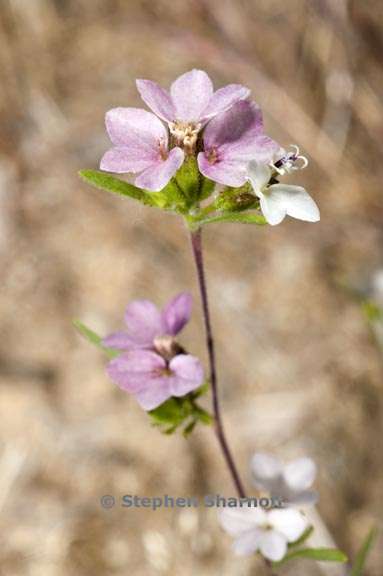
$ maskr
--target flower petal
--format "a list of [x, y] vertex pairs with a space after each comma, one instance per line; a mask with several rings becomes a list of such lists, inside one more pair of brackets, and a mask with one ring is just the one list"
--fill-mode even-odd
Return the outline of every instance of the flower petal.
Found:
[[273, 184], [269, 189], [270, 195], [274, 197], [284, 209], [289, 216], [306, 221], [315, 222], [320, 220], [320, 215], [318, 207], [314, 201], [303, 187], [283, 184]]
[[135, 300], [128, 305], [125, 312], [125, 321], [128, 327], [128, 335], [138, 344], [151, 347], [156, 336], [163, 335], [164, 331], [161, 314], [157, 307], [150, 300]]
[[146, 147], [139, 148], [135, 147], [114, 147], [107, 151], [103, 156], [100, 162], [100, 169], [104, 171], [119, 173], [125, 173], [129, 172], [136, 173], [146, 169], [151, 166], [157, 161], [158, 153], [154, 149]]
[[279, 197], [272, 194], [267, 193], [260, 196], [260, 204], [261, 210], [265, 218], [270, 225], [276, 225], [280, 223], [284, 219], [286, 215], [286, 211], [283, 205], [280, 201]]
[[170, 382], [171, 378], [164, 376], [166, 377], [158, 377], [150, 382], [148, 382], [148, 386], [142, 389], [135, 394], [136, 399], [142, 408], [147, 411], [153, 410], [162, 404], [171, 397]]
[[167, 131], [161, 121], [152, 113], [142, 109], [134, 108], [126, 108], [120, 107], [109, 110], [106, 115], [105, 120], [108, 133], [113, 144], [118, 147], [127, 147], [132, 148], [137, 151], [142, 150], [148, 151], [153, 150], [158, 151], [158, 144], [160, 140], [166, 148], [168, 140]]
[[285, 466], [283, 472], [283, 476], [286, 483], [290, 489], [297, 492], [304, 491], [311, 487], [315, 478], [317, 470], [314, 461], [309, 458], [306, 457], [294, 460]]
[[248, 556], [254, 554], [258, 550], [263, 537], [263, 532], [255, 528], [249, 531], [242, 534], [235, 539], [233, 543], [233, 549], [236, 555], [241, 556]]
[[143, 100], [154, 113], [165, 121], [173, 121], [176, 117], [175, 107], [168, 92], [155, 82], [150, 80], [138, 79], [136, 83], [137, 88]]
[[250, 181], [254, 191], [258, 197], [262, 197], [262, 190], [265, 185], [269, 182], [271, 175], [271, 169], [267, 164], [261, 163], [253, 159], [248, 165], [247, 169], [248, 177]]
[[255, 482], [263, 489], [268, 489], [269, 485], [274, 485], [281, 475], [283, 467], [281, 461], [277, 458], [270, 454], [262, 453], [255, 453], [251, 461], [251, 468]]
[[272, 510], [268, 513], [268, 521], [273, 528], [284, 536], [285, 536], [288, 542], [294, 542], [301, 536], [308, 526], [308, 520], [298, 511], [287, 507], [286, 509]]
[[154, 352], [145, 350], [137, 350], [124, 353], [110, 361], [107, 366], [107, 372], [110, 377], [119, 387], [128, 392], [135, 394], [151, 385], [155, 388], [157, 379], [156, 372], [165, 368], [166, 364], [164, 359]]
[[260, 543], [260, 550], [263, 556], [268, 559], [272, 561], [278, 561], [282, 559], [285, 555], [287, 550], [287, 544], [286, 540], [283, 535], [273, 530], [268, 530], [270, 531], [263, 532]]
[[171, 388], [172, 395], [178, 397], [183, 396], [202, 385], [204, 378], [204, 371], [199, 359], [191, 355], [180, 354], [174, 357], [169, 364], [169, 368], [173, 373]]
[[226, 507], [219, 511], [219, 521], [223, 529], [232, 536], [238, 536], [256, 528], [266, 521], [266, 512], [260, 508], [253, 508], [243, 507], [245, 508], [239, 507]]
[[143, 347], [138, 344], [128, 333], [123, 331], [119, 331], [111, 334], [104, 338], [102, 341], [103, 346], [116, 349], [117, 350], [126, 350], [139, 348]]
[[178, 295], [170, 301], [164, 309], [162, 313], [163, 322], [166, 327], [166, 333], [170, 335], [174, 335], [178, 334], [189, 320], [191, 315], [192, 303], [192, 297], [190, 293], [184, 292]]
[[262, 116], [260, 108], [253, 103], [246, 101], [239, 101], [234, 104], [227, 110], [212, 119], [207, 126], [204, 132], [204, 139], [205, 149], [212, 149], [224, 147], [237, 151], [237, 157], [240, 156], [242, 142], [248, 145], [249, 141], [253, 141], [255, 137], [263, 133], [263, 127]]
[[199, 122], [202, 111], [206, 108], [213, 94], [213, 85], [208, 75], [204, 71], [194, 69], [178, 77], [171, 86], [170, 93], [176, 109], [176, 119], [185, 122]]
[[236, 102], [247, 98], [250, 94], [250, 89], [244, 86], [237, 84], [230, 84], [217, 90], [211, 97], [207, 107], [203, 110], [202, 117], [206, 119], [210, 118], [226, 110]]
[[232, 162], [222, 160], [212, 163], [209, 161], [204, 152], [200, 152], [197, 159], [200, 172], [206, 177], [216, 182], [226, 185], [235, 187], [242, 186], [246, 181], [246, 163]]
[[170, 150], [167, 160], [159, 160], [140, 174], [135, 181], [135, 186], [152, 191], [160, 191], [167, 185], [169, 181], [181, 166], [184, 159], [184, 153], [179, 146]]

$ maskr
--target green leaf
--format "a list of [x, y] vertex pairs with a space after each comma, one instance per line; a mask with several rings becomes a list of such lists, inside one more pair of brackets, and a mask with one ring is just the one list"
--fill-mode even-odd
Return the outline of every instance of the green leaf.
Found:
[[72, 322], [74, 326], [81, 335], [89, 342], [96, 346], [102, 350], [107, 354], [109, 358], [113, 358], [118, 356], [119, 352], [115, 350], [102, 346], [102, 338], [93, 331], [84, 325], [81, 321], [77, 320], [73, 320]]
[[219, 215], [209, 217], [198, 221], [197, 218], [195, 222], [201, 225], [219, 222], [241, 223], [250, 224], [264, 225], [267, 223], [263, 215], [255, 213], [231, 212], [227, 212]]
[[194, 156], [188, 156], [185, 160], [180, 168], [175, 175], [175, 179], [186, 200], [188, 206], [192, 206], [199, 198], [201, 184], [200, 175], [196, 159]]
[[199, 201], [205, 200], [206, 199], [211, 196], [215, 188], [216, 184], [215, 182], [201, 175], [200, 174], [201, 180], [201, 185], [199, 195]]
[[148, 412], [151, 418], [158, 424], [164, 424], [174, 426], [178, 426], [184, 421], [185, 417], [185, 412], [184, 407], [182, 402], [175, 398], [170, 398], [162, 404], [156, 408]]
[[294, 542], [289, 544], [289, 549], [292, 549], [303, 544], [306, 540], [310, 537], [314, 530], [314, 528], [313, 526], [309, 526], [302, 535], [299, 539]]
[[80, 177], [89, 184], [97, 188], [134, 199], [151, 206], [155, 206], [156, 204], [155, 198], [152, 193], [143, 190], [133, 185], [102, 171], [92, 170], [86, 169], [79, 172]]
[[278, 566], [287, 561], [298, 558], [303, 558], [312, 559], [318, 561], [336, 562], [343, 563], [347, 562], [347, 556], [341, 551], [337, 549], [325, 548], [307, 548], [288, 552], [282, 560], [278, 562], [274, 562], [273, 565]]
[[351, 574], [350, 576], [363, 576], [364, 567], [369, 553], [370, 552], [379, 531], [374, 527], [369, 532], [366, 538], [358, 552], [352, 567]]

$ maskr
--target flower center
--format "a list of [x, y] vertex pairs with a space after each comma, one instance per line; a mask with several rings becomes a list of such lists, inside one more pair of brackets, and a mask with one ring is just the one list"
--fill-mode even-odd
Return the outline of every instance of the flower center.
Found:
[[170, 132], [173, 137], [174, 141], [177, 146], [181, 146], [188, 154], [193, 154], [195, 150], [196, 145], [199, 132], [201, 128], [201, 124], [189, 122], [176, 121], [169, 123], [169, 128]]
[[157, 353], [161, 356], [167, 361], [169, 361], [176, 355], [184, 352], [182, 348], [171, 335], [163, 335], [155, 338], [154, 341], [154, 347]]
[[218, 153], [216, 149], [214, 148], [213, 148], [205, 152], [205, 154], [207, 159], [210, 164], [213, 164], [217, 162], [218, 158]]
[[165, 147], [165, 144], [162, 139], [161, 139], [159, 143], [159, 153], [162, 160], [165, 161], [168, 157], [168, 150], [166, 145]]

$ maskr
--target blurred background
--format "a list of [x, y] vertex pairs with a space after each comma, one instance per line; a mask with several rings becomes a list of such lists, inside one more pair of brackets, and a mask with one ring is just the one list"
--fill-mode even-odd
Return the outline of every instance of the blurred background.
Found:
[[[211, 430], [200, 428], [189, 438], [160, 435], [133, 399], [122, 392], [104, 375], [105, 358], [75, 333], [70, 320], [76, 316], [102, 335], [122, 327], [124, 306], [133, 298], [150, 298], [160, 305], [177, 292], [190, 288], [195, 298], [195, 313], [181, 343], [206, 360], [201, 331], [200, 307], [187, 235], [179, 219], [90, 188], [77, 178], [79, 168], [95, 168], [109, 144], [104, 127], [105, 111], [116, 106], [143, 106], [135, 89], [135, 78], [150, 78], [167, 86], [180, 74], [194, 67], [205, 69], [218, 87], [235, 81], [249, 86], [264, 111], [267, 132], [284, 146], [296, 143], [311, 161], [308, 170], [294, 174], [294, 182], [304, 185], [320, 205], [322, 220], [316, 225], [290, 220], [277, 227], [250, 227], [232, 224], [212, 225], [205, 232], [206, 261], [218, 351], [220, 388], [227, 431], [250, 493], [249, 460], [254, 451], [272, 451], [286, 459], [309, 454], [319, 465], [318, 543], [337, 545], [353, 557], [370, 527], [381, 523], [383, 515], [382, 321], [383, 291], [382, 116], [383, 4], [377, 0], [291, 0], [287, 2], [268, 0], [0, 0], [0, 254], [2, 273], [0, 292], [1, 335], [0, 346], [0, 572], [5, 576], [248, 575], [263, 574], [258, 560], [233, 558], [230, 538], [218, 528], [215, 510], [103, 510], [98, 502], [103, 494], [202, 496], [207, 493], [233, 495], [233, 488]], [[345, 568], [288, 563], [280, 574], [346, 574]], [[371, 554], [366, 576], [380, 576], [383, 572], [381, 539]]]

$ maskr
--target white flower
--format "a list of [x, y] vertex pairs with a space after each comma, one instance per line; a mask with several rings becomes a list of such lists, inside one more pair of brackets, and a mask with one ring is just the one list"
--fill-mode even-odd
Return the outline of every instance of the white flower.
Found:
[[272, 561], [279, 561], [285, 556], [288, 543], [294, 542], [299, 539], [308, 527], [308, 523], [305, 517], [298, 510], [288, 509], [275, 509], [268, 511], [259, 508], [225, 507], [219, 514], [220, 523], [224, 530], [234, 537], [233, 548], [236, 554], [245, 556], [260, 551], [264, 557]]
[[[287, 173], [291, 173], [293, 171], [303, 169], [307, 167], [308, 163], [308, 159], [304, 156], [299, 154], [299, 147], [296, 145], [291, 145], [294, 151], [287, 153], [285, 152], [283, 156], [278, 159], [271, 167], [279, 173], [277, 174], [283, 175]], [[300, 161], [300, 164], [297, 164], [297, 161]]]
[[255, 485], [258, 489], [268, 491], [272, 496], [281, 498], [285, 504], [301, 505], [306, 504], [314, 504], [317, 500], [317, 492], [308, 489], [310, 489], [315, 479], [317, 470], [314, 461], [309, 458], [305, 457], [293, 460], [285, 465], [277, 458], [272, 455], [263, 453], [256, 453], [251, 460], [251, 467]]
[[284, 219], [286, 215], [302, 220], [313, 222], [320, 221], [320, 215], [318, 207], [314, 201], [303, 187], [278, 183], [267, 186], [272, 175], [272, 170], [268, 165], [259, 163], [253, 159], [248, 166], [248, 176], [255, 194], [259, 197], [261, 209], [264, 216], [269, 224], [274, 225], [279, 224]]

